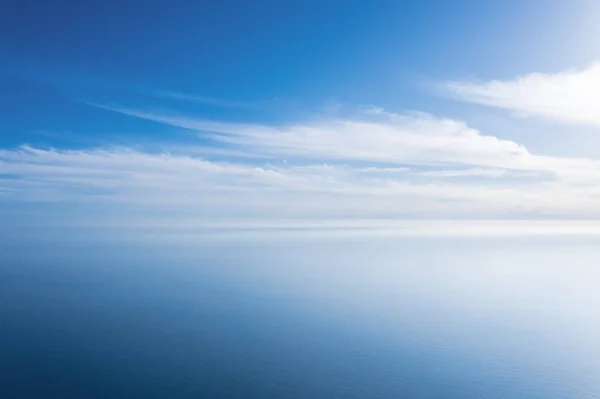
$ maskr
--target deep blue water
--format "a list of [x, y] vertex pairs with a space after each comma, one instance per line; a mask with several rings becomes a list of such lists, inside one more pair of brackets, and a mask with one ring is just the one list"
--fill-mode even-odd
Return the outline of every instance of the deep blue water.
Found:
[[192, 244], [92, 242], [21, 242], [2, 247], [0, 269], [0, 398], [462, 398], [600, 398], [600, 292], [596, 288], [600, 282], [600, 240], [413, 239], [364, 237], [339, 239], [207, 240]]

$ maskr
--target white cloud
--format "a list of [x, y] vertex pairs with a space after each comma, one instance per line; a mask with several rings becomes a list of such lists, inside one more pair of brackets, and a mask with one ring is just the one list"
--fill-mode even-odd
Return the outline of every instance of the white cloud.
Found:
[[564, 158], [543, 156], [532, 154], [523, 146], [513, 141], [483, 134], [462, 122], [450, 119], [437, 118], [426, 113], [400, 114], [389, 113], [377, 108], [370, 108], [355, 118], [322, 120], [309, 123], [286, 126], [270, 126], [214, 122], [187, 116], [150, 113], [127, 109], [112, 109], [117, 112], [197, 131], [203, 139], [212, 138], [215, 142], [231, 146], [230, 150], [241, 151], [246, 155], [285, 159], [289, 158], [312, 161], [341, 162], [366, 162], [393, 165], [431, 166], [446, 170], [458, 165], [484, 169], [514, 171], [550, 173], [563, 180], [599, 180], [600, 165], [598, 161], [579, 158]]
[[459, 97], [465, 101], [512, 110], [522, 115], [528, 115], [541, 117], [563, 123], [600, 127], [600, 64], [595, 64], [585, 69], [579, 70], [570, 70], [553, 74], [535, 73], [522, 76], [512, 80], [500, 81], [496, 80], [482, 83], [458, 82], [447, 83], [447, 87]]
[[258, 153], [266, 156], [289, 157], [295, 156], [304, 159], [318, 159], [342, 161], [360, 161], [399, 164], [407, 163], [440, 164], [458, 163], [468, 165], [482, 165], [502, 168], [537, 169], [541, 160], [531, 156], [523, 146], [511, 141], [483, 135], [459, 121], [436, 118], [427, 114], [405, 115], [377, 112], [377, 118], [369, 118], [365, 115], [358, 119], [337, 119], [280, 127], [215, 122], [195, 118], [149, 113], [126, 109], [112, 109], [126, 114], [201, 132], [203, 138], [209, 137], [218, 142], [240, 147], [248, 153]]
[[529, 177], [527, 176], [537, 177], [537, 174], [519, 173], [505, 169], [485, 168], [471, 168], [467, 169], [457, 169], [439, 170], [420, 172], [418, 175], [430, 177], [482, 177], [499, 178], [511, 174], [512, 177], [518, 176]]
[[587, 217], [600, 215], [600, 164], [595, 160], [541, 156], [533, 154], [515, 142], [484, 135], [461, 122], [421, 114], [399, 115], [377, 111], [351, 119], [339, 119], [280, 127], [207, 122], [202, 120], [129, 111], [122, 111], [149, 119], [210, 133], [216, 141], [255, 157], [252, 161], [233, 157], [224, 162], [182, 154], [150, 153], [124, 148], [96, 148], [81, 150], [40, 149], [27, 146], [11, 150], [0, 150], [0, 201], [36, 202], [49, 201], [73, 204], [102, 204], [108, 209], [124, 209], [152, 218], [176, 214], [195, 223], [220, 222], [253, 218], [266, 221], [283, 219], [310, 220], [322, 218], [353, 219], [412, 217], [426, 218], [469, 217], [562, 216]]

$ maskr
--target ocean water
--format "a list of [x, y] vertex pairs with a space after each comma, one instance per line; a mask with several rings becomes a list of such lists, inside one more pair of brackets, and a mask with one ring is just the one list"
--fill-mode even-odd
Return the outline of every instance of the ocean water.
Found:
[[179, 240], [39, 239], [4, 243], [0, 257], [0, 398], [324, 398], [505, 398], [600, 398], [600, 237], [423, 238], [364, 236], [249, 238]]

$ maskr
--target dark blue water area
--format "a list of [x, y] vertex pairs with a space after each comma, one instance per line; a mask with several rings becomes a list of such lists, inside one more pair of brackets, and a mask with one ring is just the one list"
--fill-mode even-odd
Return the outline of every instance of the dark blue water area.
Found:
[[[559, 398], [596, 397], [596, 386], [581, 386], [570, 367], [561, 367], [556, 348], [544, 348], [552, 328], [522, 321], [486, 304], [467, 308], [455, 305], [443, 314], [418, 292], [467, 283], [442, 280], [432, 285], [423, 283], [423, 274], [408, 284], [405, 277], [428, 273], [441, 265], [423, 269], [423, 262], [435, 262], [429, 255], [389, 254], [421, 266], [401, 273], [397, 284], [370, 283], [357, 269], [375, 270], [387, 255], [378, 247], [379, 261], [366, 248], [342, 251], [348, 244], [320, 244], [268, 245], [208, 245], [184, 251], [144, 244], [128, 245], [15, 246], [4, 250], [0, 269], [0, 398], [431, 398]], [[454, 253], [453, 257], [464, 259], [474, 256]], [[355, 260], [344, 272], [349, 257]], [[394, 295], [378, 295], [387, 289]]]

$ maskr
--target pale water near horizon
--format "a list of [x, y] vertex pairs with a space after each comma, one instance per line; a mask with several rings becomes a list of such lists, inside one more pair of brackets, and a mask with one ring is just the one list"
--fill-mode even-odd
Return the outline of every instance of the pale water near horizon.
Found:
[[454, 238], [333, 237], [316, 239], [244, 240], [207, 240], [186, 244], [102, 241], [71, 243], [20, 242], [2, 247], [0, 269], [0, 398], [461, 398], [600, 398], [600, 238], [555, 237], [537, 238]]

